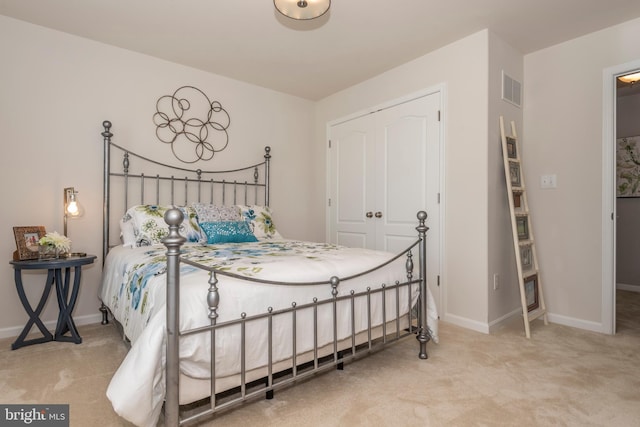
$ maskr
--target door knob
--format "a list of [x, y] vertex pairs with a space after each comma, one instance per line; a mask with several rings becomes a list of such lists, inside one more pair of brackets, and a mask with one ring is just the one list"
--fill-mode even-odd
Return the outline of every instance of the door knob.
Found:
[[373, 213], [370, 211], [366, 213], [366, 217], [368, 218], [372, 218], [373, 217]]
[[375, 217], [377, 218], [381, 218], [382, 216], [382, 212], [379, 211], [375, 213]]

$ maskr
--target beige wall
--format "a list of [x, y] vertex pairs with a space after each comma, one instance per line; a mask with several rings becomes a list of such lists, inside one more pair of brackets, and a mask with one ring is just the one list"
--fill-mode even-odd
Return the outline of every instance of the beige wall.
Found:
[[[326, 123], [426, 88], [440, 87], [444, 95], [444, 163], [443, 222], [444, 231], [442, 280], [444, 301], [440, 309], [442, 319], [477, 330], [489, 332], [491, 324], [519, 308], [511, 283], [513, 276], [509, 231], [502, 226], [506, 213], [498, 139], [498, 116], [522, 122], [519, 132], [526, 162], [524, 169], [549, 311], [553, 321], [596, 330], [602, 328], [602, 143], [603, 69], [640, 58], [640, 47], [637, 43], [640, 19], [524, 56], [524, 66], [519, 54], [486, 29], [315, 103], [0, 16], [1, 84], [0, 117], [4, 151], [0, 159], [0, 178], [5, 184], [4, 207], [0, 223], [0, 255], [8, 261], [14, 248], [12, 225], [43, 225], [49, 230], [61, 230], [61, 190], [66, 186], [76, 186], [86, 210], [85, 218], [71, 223], [70, 234], [76, 249], [98, 254], [100, 250], [102, 158], [100, 124], [105, 118], [113, 121], [116, 141], [153, 156], [173, 160], [167, 148], [156, 142], [151, 118], [157, 98], [185, 84], [194, 85], [221, 102], [231, 114], [231, 147], [215, 159], [225, 166], [241, 164], [244, 158], [261, 155], [264, 144], [274, 147], [272, 204], [282, 232], [289, 237], [323, 241], [326, 209]], [[13, 273], [7, 262], [0, 269], [6, 285], [0, 292], [0, 336], [15, 336], [27, 319], [12, 285]], [[96, 321], [97, 289], [101, 272], [98, 264], [86, 270], [83, 287], [75, 314], [77, 320]], [[524, 108], [521, 112], [499, 100], [499, 72], [503, 68], [524, 82]], [[539, 175], [557, 173], [558, 189], [539, 190]], [[43, 276], [30, 274], [26, 281], [30, 295], [37, 295]], [[50, 302], [43, 319], [53, 322], [56, 307]], [[492, 290], [493, 274], [501, 275], [501, 290]]]
[[[0, 51], [2, 59], [0, 70], [0, 133], [2, 140], [2, 154], [0, 158], [0, 180], [4, 183], [2, 214], [0, 218], [0, 273], [3, 285], [0, 289], [0, 337], [17, 336], [27, 319], [13, 284], [13, 271], [8, 263], [15, 248], [12, 226], [21, 225], [44, 225], [48, 231], [62, 231], [62, 192], [64, 187], [75, 186], [86, 215], [68, 226], [74, 249], [100, 255], [102, 211], [102, 121], [109, 118], [113, 123], [114, 142], [155, 158], [175, 163], [169, 147], [156, 140], [152, 117], [157, 99], [184, 85], [194, 85], [224, 106], [231, 116], [229, 147], [209, 162], [211, 169], [231, 167], [261, 161], [265, 144], [272, 146], [273, 191], [271, 200], [277, 224], [284, 235], [294, 238], [313, 239], [319, 237], [315, 231], [322, 218], [312, 208], [314, 177], [308, 173], [315, 161], [312, 155], [313, 103], [305, 100], [142, 55], [0, 16]], [[101, 259], [84, 272], [82, 290], [73, 316], [79, 323], [97, 321], [98, 306], [97, 291], [101, 275]], [[25, 274], [25, 285], [32, 300], [38, 298], [44, 279], [43, 274]], [[54, 321], [58, 309], [52, 296], [42, 318], [47, 322]]]
[[524, 61], [524, 128], [523, 151], [528, 163], [525, 172], [526, 182], [537, 183], [542, 174], [557, 174], [558, 189], [540, 189], [538, 185], [529, 185], [529, 205], [536, 209], [532, 219], [535, 230], [546, 300], [552, 321], [604, 332], [607, 324], [602, 303], [606, 295], [603, 259], [611, 255], [602, 253], [604, 233], [609, 213], [603, 211], [603, 104], [603, 76], [605, 69], [640, 59], [640, 45], [636, 42], [640, 31], [640, 19], [629, 22], [527, 55]]
[[[445, 231], [442, 280], [444, 302], [438, 311], [442, 319], [478, 330], [487, 331], [487, 221], [487, 125], [488, 31], [482, 31], [322, 100], [317, 104], [316, 127], [316, 157], [326, 159], [326, 128], [327, 122], [353, 114], [406, 95], [440, 85], [444, 87], [444, 111], [445, 189], [443, 195], [443, 223]], [[318, 165], [317, 180], [324, 180], [326, 164]], [[318, 208], [326, 210], [324, 204]]]
[[[443, 223], [444, 229], [442, 283], [443, 300], [438, 311], [443, 320], [488, 333], [492, 325], [519, 310], [519, 296], [504, 179], [500, 141], [499, 118], [502, 114], [508, 122], [515, 120], [519, 128], [522, 124], [522, 110], [500, 99], [502, 69], [521, 82], [523, 77], [523, 56], [491, 32], [484, 30], [432, 53], [320, 101], [317, 108], [316, 132], [319, 143], [318, 156], [326, 154], [326, 125], [329, 121], [342, 118], [414, 92], [440, 85], [444, 87], [444, 142], [445, 160], [443, 204]], [[493, 289], [493, 274], [498, 274], [501, 285], [498, 290]], [[319, 178], [324, 175], [326, 168], [318, 171]]]
[[[523, 109], [502, 100], [502, 72], [524, 84], [523, 77], [523, 55], [494, 34], [490, 32], [488, 98], [489, 104], [488, 125], [488, 167], [487, 172], [488, 206], [488, 250], [488, 275], [487, 279], [488, 305], [488, 321], [490, 326], [494, 325], [514, 313], [522, 313], [514, 247], [511, 229], [511, 222], [504, 171], [499, 122], [501, 115], [504, 119], [506, 135], [512, 135], [510, 122], [515, 121], [517, 136], [522, 137], [522, 127]], [[494, 275], [497, 275], [498, 288], [494, 289]]]

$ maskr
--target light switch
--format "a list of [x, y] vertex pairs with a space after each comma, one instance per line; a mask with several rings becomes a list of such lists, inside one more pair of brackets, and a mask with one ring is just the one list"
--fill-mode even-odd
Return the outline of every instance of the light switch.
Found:
[[544, 189], [556, 188], [557, 186], [557, 178], [555, 174], [551, 174], [553, 175], [542, 175], [540, 179], [540, 187]]

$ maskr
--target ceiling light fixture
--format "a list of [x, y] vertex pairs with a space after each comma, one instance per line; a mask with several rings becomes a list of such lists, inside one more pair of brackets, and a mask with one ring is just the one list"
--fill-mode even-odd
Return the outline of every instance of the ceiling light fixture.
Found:
[[289, 18], [299, 20], [308, 20], [317, 18], [325, 14], [329, 10], [331, 2], [330, 0], [274, 0], [274, 6], [281, 14]]
[[621, 76], [618, 77], [619, 80], [625, 83], [628, 83], [632, 85], [639, 81], [640, 81], [640, 72], [634, 72], [634, 73]]

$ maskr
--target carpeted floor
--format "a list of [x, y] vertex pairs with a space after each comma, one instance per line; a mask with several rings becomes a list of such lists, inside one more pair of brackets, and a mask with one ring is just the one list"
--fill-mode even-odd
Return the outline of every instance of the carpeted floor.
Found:
[[[640, 426], [640, 293], [618, 291], [618, 334], [609, 336], [552, 324], [533, 323], [531, 340], [524, 338], [522, 319], [518, 316], [493, 335], [485, 335], [444, 323], [440, 327], [440, 345], [429, 344], [429, 360], [418, 360], [416, 340], [409, 338], [367, 358], [346, 366], [344, 371], [333, 371], [277, 393], [274, 399], [252, 402], [220, 416], [204, 425], [219, 426], [271, 425], [276, 426], [627, 426]], [[79, 328], [84, 341], [81, 345], [53, 342], [26, 347], [15, 351], [10, 350], [11, 339], [0, 340], [0, 403], [69, 403], [71, 426], [130, 426], [114, 413], [105, 394], [109, 379], [128, 350], [114, 326], [89, 325]]]

